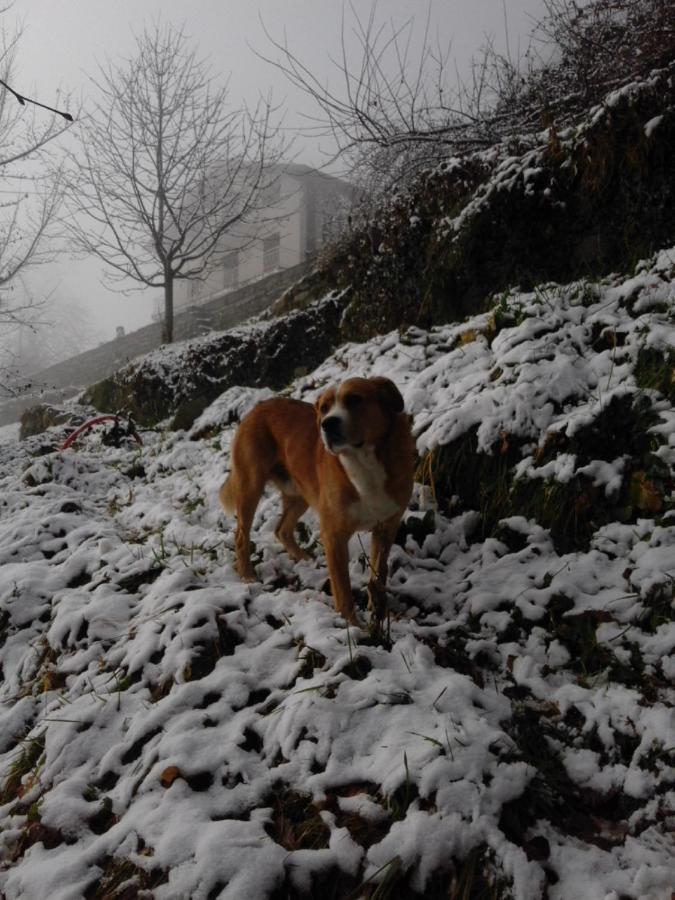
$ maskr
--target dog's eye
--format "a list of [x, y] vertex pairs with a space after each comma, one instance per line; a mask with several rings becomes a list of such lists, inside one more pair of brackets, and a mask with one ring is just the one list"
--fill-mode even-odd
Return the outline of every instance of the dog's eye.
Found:
[[363, 401], [363, 396], [356, 394], [349, 394], [344, 397], [344, 404], [348, 409], [352, 409], [358, 407]]
[[328, 401], [323, 401], [320, 405], [319, 409], [321, 414], [323, 415], [327, 413], [330, 408], [330, 404], [331, 405]]

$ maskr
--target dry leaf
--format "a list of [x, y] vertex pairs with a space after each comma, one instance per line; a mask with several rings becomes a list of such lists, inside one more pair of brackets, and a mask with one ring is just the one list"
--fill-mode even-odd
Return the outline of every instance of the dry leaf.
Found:
[[642, 512], [653, 514], [660, 512], [663, 504], [662, 497], [653, 483], [647, 477], [645, 471], [636, 471], [631, 478], [630, 491], [630, 497], [632, 505]]
[[166, 768], [161, 774], [160, 781], [163, 787], [168, 788], [179, 778], [183, 776], [180, 770], [177, 766], [173, 765]]

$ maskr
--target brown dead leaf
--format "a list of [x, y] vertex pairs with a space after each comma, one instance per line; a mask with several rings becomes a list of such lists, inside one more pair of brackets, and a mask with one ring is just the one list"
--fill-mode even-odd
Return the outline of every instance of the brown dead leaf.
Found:
[[658, 490], [653, 483], [647, 477], [645, 471], [635, 471], [632, 476], [630, 486], [630, 497], [632, 505], [636, 507], [640, 511], [651, 514], [655, 514], [661, 511], [663, 503], [662, 498]]
[[39, 783], [39, 778], [37, 774], [30, 772], [24, 779], [17, 789], [17, 797], [22, 798], [30, 792], [35, 785]]
[[49, 669], [43, 673], [41, 680], [42, 693], [46, 693], [53, 690], [57, 690], [63, 688], [66, 682], [66, 678], [65, 673], [60, 672], [55, 669]]
[[459, 344], [463, 346], [467, 345], [476, 341], [479, 336], [483, 335], [482, 331], [478, 329], [468, 329], [462, 333], [459, 337]]
[[173, 765], [166, 768], [162, 773], [160, 777], [160, 781], [163, 787], [168, 788], [179, 778], [181, 778], [182, 774], [180, 770], [177, 766]]

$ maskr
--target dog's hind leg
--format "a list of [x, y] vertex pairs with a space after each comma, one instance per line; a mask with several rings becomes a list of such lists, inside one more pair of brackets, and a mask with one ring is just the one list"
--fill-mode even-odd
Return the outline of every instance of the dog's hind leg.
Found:
[[311, 559], [311, 555], [297, 545], [295, 534], [297, 522], [309, 506], [301, 495], [290, 495], [282, 492], [283, 509], [281, 517], [274, 534], [294, 561]]
[[256, 576], [251, 559], [251, 528], [256, 509], [265, 488], [266, 476], [263, 470], [246, 465], [246, 457], [242, 460], [242, 453], [232, 456], [232, 470], [220, 490], [220, 500], [226, 512], [237, 516], [237, 529], [234, 536], [234, 543], [236, 559], [236, 568], [240, 578], [246, 581], [256, 581]]
[[219, 493], [219, 499], [226, 513], [233, 515], [236, 511], [236, 504], [234, 482], [233, 475], [229, 475], [221, 487]]
[[242, 579], [250, 581], [256, 580], [256, 576], [250, 560], [250, 531], [254, 514], [262, 492], [255, 494], [251, 494], [242, 490], [237, 470], [233, 469], [219, 490], [219, 498], [226, 513], [230, 515], [236, 515], [237, 523], [235, 535], [235, 553], [236, 557], [235, 568]]
[[251, 561], [250, 533], [256, 509], [264, 490], [265, 480], [262, 476], [253, 480], [249, 478], [243, 486], [239, 484], [234, 496], [237, 525], [235, 536], [236, 568], [239, 575], [244, 581], [256, 581], [257, 577]]

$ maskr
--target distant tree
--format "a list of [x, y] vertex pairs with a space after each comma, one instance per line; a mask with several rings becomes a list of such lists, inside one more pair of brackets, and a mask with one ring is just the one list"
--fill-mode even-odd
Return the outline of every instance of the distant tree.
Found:
[[93, 347], [105, 337], [96, 326], [88, 310], [74, 301], [65, 300], [56, 292], [51, 296], [42, 300], [39, 309], [32, 311], [31, 318], [11, 331], [11, 345], [8, 349], [8, 355], [16, 372], [22, 377], [30, 376], [43, 369], [70, 358], [87, 348]]
[[79, 144], [70, 168], [70, 228], [77, 248], [104, 261], [112, 282], [134, 280], [143, 286], [164, 288], [164, 341], [173, 341], [174, 285], [178, 279], [199, 279], [222, 259], [225, 235], [232, 236], [237, 227], [256, 216], [270, 182], [275, 179], [279, 150], [270, 99], [261, 99], [253, 110], [228, 107], [228, 88], [215, 86], [206, 62], [198, 58], [183, 29], [157, 23], [136, 37], [135, 55], [116, 66], [108, 63], [94, 80], [99, 97], [81, 123]]
[[11, 342], [11, 330], [32, 320], [40, 303], [25, 288], [21, 277], [31, 268], [52, 258], [54, 246], [50, 239], [55, 233], [62, 186], [59, 164], [52, 149], [52, 142], [69, 127], [70, 115], [22, 95], [13, 86], [16, 54], [21, 35], [20, 31], [10, 35], [0, 29], [0, 393], [11, 392], [10, 382], [13, 368], [7, 357]]

